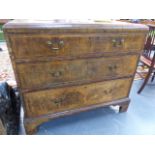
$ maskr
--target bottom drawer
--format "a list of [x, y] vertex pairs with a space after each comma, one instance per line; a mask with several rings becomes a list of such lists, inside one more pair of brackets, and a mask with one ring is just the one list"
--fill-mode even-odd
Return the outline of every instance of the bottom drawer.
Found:
[[119, 99], [124, 98], [128, 96], [128, 93], [132, 79], [130, 78], [125, 78], [127, 79], [122, 79], [106, 81], [102, 82], [94, 83], [85, 85], [68, 87], [62, 88], [58, 88], [47, 90], [28, 93], [23, 94], [26, 111], [26, 116], [29, 117], [38, 117], [36, 116], [52, 113], [62, 112], [63, 111], [77, 108], [82, 107], [89, 106], [89, 105], [102, 103]]

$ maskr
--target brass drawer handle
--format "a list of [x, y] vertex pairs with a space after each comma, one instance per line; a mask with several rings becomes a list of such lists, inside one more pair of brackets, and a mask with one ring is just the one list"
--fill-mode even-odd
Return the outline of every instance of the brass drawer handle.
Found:
[[62, 97], [54, 99], [55, 100], [51, 100], [54, 105], [60, 106], [63, 102], [65, 98], [65, 96], [62, 96]]
[[117, 39], [113, 39], [112, 42], [113, 47], [119, 47], [123, 46], [124, 42], [124, 39], [120, 38], [115, 38]]
[[54, 40], [52, 41], [48, 41], [46, 42], [48, 46], [50, 46], [52, 50], [56, 51], [61, 49], [64, 45], [64, 41], [62, 40]]
[[50, 74], [54, 77], [59, 77], [63, 75], [63, 71], [56, 71], [54, 72], [50, 72]]
[[109, 65], [108, 67], [110, 71], [113, 71], [117, 69], [117, 65], [116, 64], [114, 65]]

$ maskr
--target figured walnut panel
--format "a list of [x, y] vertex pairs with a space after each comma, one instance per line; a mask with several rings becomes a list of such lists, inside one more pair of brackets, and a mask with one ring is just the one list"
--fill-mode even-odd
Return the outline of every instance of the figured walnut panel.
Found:
[[41, 62], [22, 64], [18, 64], [17, 67], [20, 81], [22, 90], [23, 89], [28, 89], [30, 90], [34, 88], [45, 88], [51, 86], [60, 85], [63, 83], [72, 82], [85, 81], [85, 82], [98, 80], [102, 80], [106, 78], [114, 77], [129, 76], [133, 75], [137, 61], [138, 57], [137, 55], [126, 55], [128, 56], [112, 57], [107, 58], [105, 57], [95, 58], [89, 59], [71, 60], [57, 61], [45, 62]]
[[132, 79], [130, 78], [126, 78], [128, 79], [122, 79], [107, 81], [89, 84], [85, 85], [68, 87], [63, 88], [49, 89], [51, 90], [39, 91], [30, 93], [26, 93], [25, 92], [24, 97], [26, 112], [26, 116], [29, 117], [34, 117], [42, 115], [51, 113], [55, 113], [69, 110], [81, 107], [90, 106], [90, 105], [102, 103], [119, 99], [127, 97]]
[[144, 34], [114, 34], [116, 35], [109, 34], [105, 35], [101, 34], [87, 35], [56, 35], [32, 34], [34, 35], [24, 34], [12, 35], [14, 34], [10, 35], [10, 39], [12, 43], [12, 47], [15, 58], [20, 59], [27, 58], [31, 58], [43, 56], [43, 57], [52, 56], [54, 57], [59, 56], [76, 56], [88, 54], [93, 53], [114, 52], [128, 52], [132, 51], [133, 52], [138, 51], [138, 52], [142, 50], [145, 37]]
[[110, 105], [120, 105], [120, 112], [126, 111], [130, 101], [128, 97], [133, 79], [135, 69], [138, 56], [143, 49], [146, 35], [148, 31], [148, 27], [144, 25], [124, 23], [112, 21], [108, 22], [77, 22], [79, 21], [73, 22], [64, 20], [46, 21], [16, 20], [5, 25], [3, 31], [4, 29], [5, 36], [10, 54], [20, 92], [21, 97], [23, 104], [25, 117], [24, 118], [24, 122], [27, 133], [31, 133], [35, 130], [37, 126], [49, 119], [95, 108]]

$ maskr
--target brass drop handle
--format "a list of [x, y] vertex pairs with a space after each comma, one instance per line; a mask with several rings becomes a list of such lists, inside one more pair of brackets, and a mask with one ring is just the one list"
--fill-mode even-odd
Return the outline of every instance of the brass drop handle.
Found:
[[55, 99], [54, 104], [59, 105], [62, 103], [62, 99], [61, 98], [56, 100]]
[[50, 46], [52, 50], [56, 51], [61, 49], [64, 45], [64, 41], [62, 40], [54, 40], [52, 41], [48, 41], [46, 42], [48, 46]]
[[117, 65], [116, 64], [112, 65], [112, 64], [108, 66], [109, 70], [112, 71], [113, 71], [117, 69]]
[[63, 97], [57, 98], [53, 100], [51, 100], [54, 105], [60, 106], [63, 102], [65, 98], [64, 95]]
[[57, 71], [51, 72], [50, 73], [53, 77], [57, 77], [57, 78], [63, 75], [63, 71], [61, 70]]
[[124, 42], [124, 39], [120, 38], [114, 38], [116, 39], [112, 39], [112, 43], [113, 47], [119, 47], [123, 46]]

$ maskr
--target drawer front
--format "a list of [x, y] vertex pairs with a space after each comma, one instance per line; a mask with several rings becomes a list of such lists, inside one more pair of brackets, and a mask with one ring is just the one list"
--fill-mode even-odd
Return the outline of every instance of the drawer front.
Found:
[[66, 35], [57, 36], [47, 35], [39, 35], [36, 34], [32, 35], [13, 35], [10, 37], [12, 44], [13, 50], [15, 57], [19, 59], [22, 58], [32, 58], [42, 56], [44, 57], [49, 56], [76, 56], [83, 55], [91, 53], [114, 52], [118, 51], [119, 52], [141, 51], [143, 47], [144, 42], [144, 38], [145, 36], [143, 34], [139, 35], [128, 34], [124, 35], [104, 35], [70, 35], [72, 36]]
[[18, 64], [17, 68], [22, 89], [41, 88], [45, 88], [53, 86], [60, 85], [64, 83], [73, 82], [77, 82], [81, 81], [85, 82], [92, 81], [97, 81], [110, 78], [111, 77], [117, 77], [133, 75], [134, 73], [138, 57], [137, 55], [125, 55], [127, 56], [113, 57], [104, 57], [89, 59], [69, 60], [61, 61], [43, 62], [22, 64]]
[[60, 88], [47, 90], [28, 93], [27, 93], [23, 95], [25, 103], [26, 112], [26, 116], [29, 117], [34, 117], [45, 114], [52, 113], [62, 112], [63, 111], [77, 108], [89, 106], [90, 105], [102, 103], [119, 99], [123, 98], [128, 96], [128, 93], [132, 79], [130, 78], [126, 78], [128, 79], [122, 79], [107, 81], [89, 84], [85, 85]]

